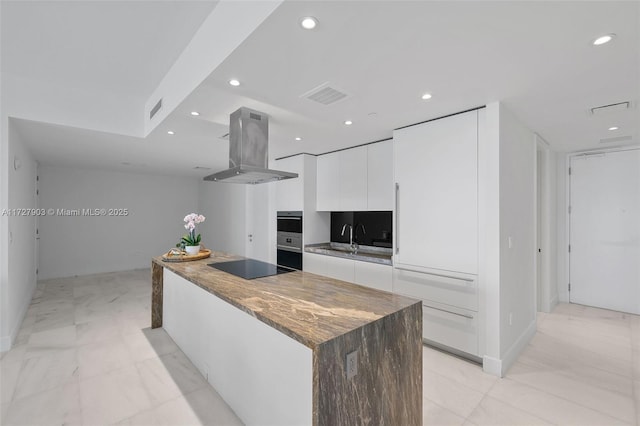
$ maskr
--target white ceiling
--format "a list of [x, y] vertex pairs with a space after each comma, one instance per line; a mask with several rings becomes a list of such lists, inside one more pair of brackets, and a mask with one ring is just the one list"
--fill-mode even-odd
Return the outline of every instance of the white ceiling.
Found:
[[[319, 153], [390, 137], [394, 128], [498, 101], [504, 102], [527, 126], [541, 135], [557, 150], [572, 151], [601, 147], [599, 139], [629, 134], [638, 143], [638, 101], [640, 90], [640, 3], [603, 1], [587, 2], [462, 2], [376, 1], [308, 2], [290, 1], [283, 4], [196, 89], [146, 140], [142, 140], [16, 119], [20, 134], [27, 140], [37, 158], [43, 163], [115, 168], [204, 176], [211, 171], [193, 171], [194, 165], [208, 166], [215, 170], [227, 167], [226, 143], [217, 137], [226, 132], [229, 114], [242, 105], [269, 113], [272, 158], [299, 152]], [[94, 84], [99, 79], [102, 88], [129, 88], [148, 74], [148, 80], [160, 81], [147, 62], [159, 59], [153, 50], [140, 48], [132, 61], [132, 50], [123, 53], [106, 43], [100, 44], [96, 54], [86, 41], [85, 46], [67, 55], [68, 64], [47, 72], [46, 57], [32, 60], [45, 68], [38, 73], [66, 78], [65, 67], [72, 77]], [[350, 94], [350, 98], [326, 107], [299, 97], [303, 93], [326, 81]], [[594, 118], [587, 113], [590, 107], [631, 100], [635, 108], [624, 113]], [[155, 21], [155, 12], [150, 12], [144, 20], [138, 16], [143, 43], [153, 40], [149, 28], [166, 25], [161, 11], [156, 25], [145, 21]], [[97, 58], [107, 56], [113, 64], [126, 64], [133, 76], [113, 76], [103, 70]], [[300, 16], [313, 15], [321, 22], [315, 31], [303, 31], [298, 25]], [[598, 47], [590, 43], [595, 37], [610, 32], [618, 34], [614, 42]], [[56, 47], [40, 48], [32, 40], [24, 46], [34, 56], [45, 56]], [[93, 52], [87, 69], [73, 55], [85, 57], [84, 49]], [[90, 38], [93, 33], [81, 24], [72, 32]], [[243, 83], [235, 89], [226, 83], [232, 76]], [[185, 10], [195, 11], [199, 2], [185, 2]], [[109, 15], [114, 27], [119, 27], [121, 16]], [[434, 96], [427, 102], [419, 98], [426, 90]], [[195, 32], [197, 21], [194, 17], [188, 25]], [[343, 126], [345, 118], [355, 121], [351, 127]], [[202, 112], [198, 118], [189, 116], [191, 110]], [[621, 128], [614, 133], [607, 130], [613, 124]], [[22, 51], [19, 40], [11, 49]], [[172, 137], [166, 134], [168, 129], [176, 131]]]
[[129, 95], [148, 97], [164, 76], [205, 19], [218, 3], [214, 0], [152, 1], [50, 1], [2, 0], [2, 71], [66, 87], [118, 93]]

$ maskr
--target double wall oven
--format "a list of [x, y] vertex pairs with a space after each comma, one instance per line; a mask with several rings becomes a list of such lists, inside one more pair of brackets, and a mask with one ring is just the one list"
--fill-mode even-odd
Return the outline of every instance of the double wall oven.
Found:
[[277, 265], [300, 270], [302, 270], [302, 262], [303, 252], [302, 247], [303, 241], [302, 237], [303, 233], [303, 219], [301, 211], [277, 211]]

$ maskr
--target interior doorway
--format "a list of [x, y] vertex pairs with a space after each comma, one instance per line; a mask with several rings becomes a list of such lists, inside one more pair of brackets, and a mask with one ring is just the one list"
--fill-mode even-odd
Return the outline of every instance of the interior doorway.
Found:
[[570, 302], [636, 314], [640, 314], [640, 231], [640, 147], [620, 150], [588, 153], [570, 156], [569, 252]]

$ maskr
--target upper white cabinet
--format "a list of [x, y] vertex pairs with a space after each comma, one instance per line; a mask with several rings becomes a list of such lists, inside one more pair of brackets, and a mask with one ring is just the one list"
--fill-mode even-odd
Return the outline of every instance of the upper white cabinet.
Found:
[[397, 197], [395, 238], [396, 250], [394, 262], [398, 267], [407, 266], [473, 274], [477, 274], [478, 264], [478, 179], [477, 175], [478, 111], [472, 111], [394, 131], [394, 166]]
[[358, 147], [318, 156], [317, 181], [317, 211], [348, 211], [393, 210], [393, 183], [392, 140]]
[[393, 210], [394, 197], [393, 186], [393, 140], [389, 140], [369, 145], [368, 144], [367, 179], [367, 210], [374, 211], [388, 211]]
[[367, 210], [367, 146], [361, 146], [355, 148], [339, 151], [340, 165], [339, 171], [340, 177], [340, 211], [360, 211]]
[[322, 155], [317, 158], [317, 204], [316, 206], [318, 211], [340, 211], [340, 152], [335, 152]]
[[304, 208], [304, 155], [298, 155], [275, 161], [274, 169], [297, 173], [300, 177], [292, 179], [287, 179], [276, 183], [276, 209], [279, 211], [302, 211]]

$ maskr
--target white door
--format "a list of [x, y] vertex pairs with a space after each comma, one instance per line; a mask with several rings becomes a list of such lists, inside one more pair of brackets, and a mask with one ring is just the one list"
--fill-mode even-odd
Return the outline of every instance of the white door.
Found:
[[640, 149], [572, 157], [570, 163], [570, 302], [636, 314], [640, 314]]
[[276, 215], [270, 204], [270, 191], [273, 191], [275, 197], [275, 187], [270, 183], [266, 184], [254, 185], [247, 186], [246, 197], [246, 249], [245, 256], [251, 258], [273, 263], [275, 251]]

